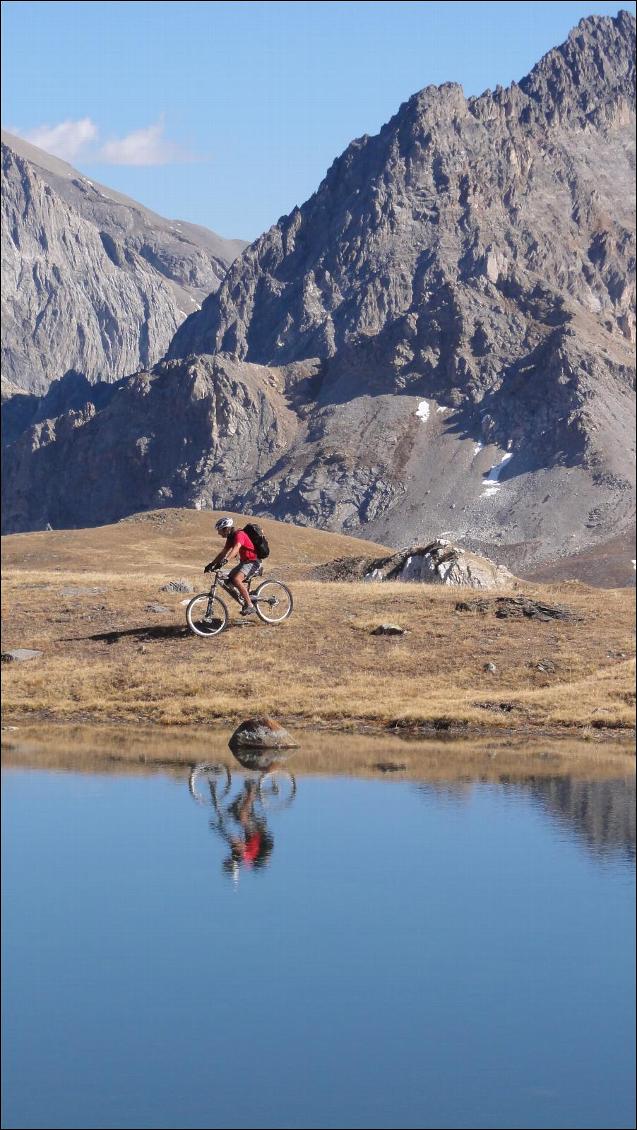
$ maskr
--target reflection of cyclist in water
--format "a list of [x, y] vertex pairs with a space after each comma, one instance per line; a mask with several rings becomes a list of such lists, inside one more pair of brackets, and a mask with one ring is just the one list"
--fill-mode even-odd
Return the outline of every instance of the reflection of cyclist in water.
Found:
[[231, 854], [223, 863], [223, 868], [237, 880], [242, 866], [257, 869], [263, 868], [268, 862], [274, 846], [274, 840], [269, 830], [266, 817], [267, 811], [280, 812], [291, 805], [296, 795], [296, 781], [293, 774], [277, 760], [277, 755], [249, 750], [233, 752], [238, 763], [252, 775], [242, 781], [241, 790], [234, 800], [226, 800], [232, 786], [232, 776], [229, 768], [224, 763], [200, 763], [191, 769], [188, 782], [190, 796], [200, 805], [210, 806], [215, 812], [208, 826], [220, 836], [229, 847]]
[[241, 831], [237, 836], [225, 828], [225, 837], [231, 848], [231, 856], [223, 863], [224, 869], [234, 873], [238, 865], [243, 864], [248, 867], [261, 868], [268, 862], [275, 842], [268, 831], [265, 818], [256, 814], [254, 807], [257, 796], [257, 787], [254, 781], [246, 780], [242, 791], [228, 808], [227, 813], [232, 816]]

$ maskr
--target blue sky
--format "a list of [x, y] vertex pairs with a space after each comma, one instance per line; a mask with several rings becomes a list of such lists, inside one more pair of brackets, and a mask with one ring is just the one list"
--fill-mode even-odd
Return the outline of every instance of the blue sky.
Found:
[[128, 194], [164, 215], [204, 224], [223, 235], [252, 239], [314, 192], [330, 163], [354, 137], [376, 131], [412, 93], [431, 83], [459, 81], [469, 96], [522, 77], [547, 50], [561, 42], [580, 18], [592, 14], [615, 15], [621, 6], [635, 13], [635, 3], [517, 2], [364, 0], [189, 2], [80, 2], [5, 0], [3, 11], [3, 123], [70, 161], [91, 177]]

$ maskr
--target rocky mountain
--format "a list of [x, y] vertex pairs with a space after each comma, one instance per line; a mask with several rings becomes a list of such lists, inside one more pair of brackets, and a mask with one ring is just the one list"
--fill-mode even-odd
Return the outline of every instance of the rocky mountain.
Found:
[[[111, 520], [135, 509], [160, 505], [229, 506], [405, 546], [447, 537], [521, 572], [602, 544], [634, 522], [634, 170], [635, 20], [626, 13], [583, 20], [563, 45], [548, 53], [522, 82], [467, 100], [457, 84], [426, 88], [409, 100], [376, 136], [358, 139], [335, 161], [315, 194], [242, 253], [215, 292], [177, 330], [166, 362], [121, 384], [109, 403], [34, 424], [7, 452], [8, 504], [4, 519], [10, 529]], [[99, 458], [108, 469], [108, 493], [100, 481]]]
[[89, 180], [68, 164], [2, 130], [2, 367], [9, 394], [18, 390], [41, 394], [52, 381], [73, 368], [91, 379], [113, 380], [162, 358], [178, 325], [218, 286], [232, 260], [246, 246], [242, 240], [226, 240], [198, 226], [166, 220], [121, 194]]

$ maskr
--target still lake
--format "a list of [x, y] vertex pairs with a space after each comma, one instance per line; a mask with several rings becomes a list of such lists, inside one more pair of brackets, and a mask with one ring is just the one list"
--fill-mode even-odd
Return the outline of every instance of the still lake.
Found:
[[238, 766], [212, 787], [204, 777], [189, 790], [188, 773], [141, 775], [14, 768], [3, 769], [3, 1128], [422, 1127], [633, 1127], [635, 794], [633, 781], [544, 776], [515, 780], [424, 781], [295, 774], [295, 788], [283, 778], [274, 794]]

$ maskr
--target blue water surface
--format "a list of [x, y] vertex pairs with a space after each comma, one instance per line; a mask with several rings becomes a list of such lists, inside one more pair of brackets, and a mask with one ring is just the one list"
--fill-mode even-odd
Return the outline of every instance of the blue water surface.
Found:
[[[622, 829], [634, 825], [634, 793], [620, 781], [620, 820], [598, 781], [569, 790], [568, 782], [426, 786], [404, 781], [301, 777], [290, 807], [263, 813], [271, 846], [261, 867], [233, 859], [226, 827], [241, 833], [237, 820], [220, 826], [215, 809], [194, 803], [184, 779], [12, 770], [3, 771], [3, 1127], [95, 1128], [334, 1127], [629, 1127], [635, 1124], [632, 1100], [634, 1049], [634, 845]], [[241, 790], [245, 775], [236, 774], [233, 791]]]

